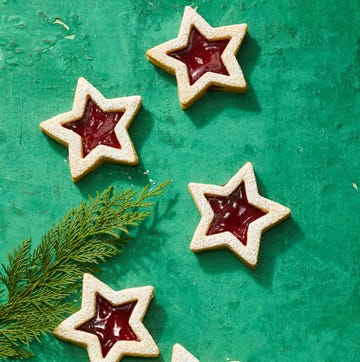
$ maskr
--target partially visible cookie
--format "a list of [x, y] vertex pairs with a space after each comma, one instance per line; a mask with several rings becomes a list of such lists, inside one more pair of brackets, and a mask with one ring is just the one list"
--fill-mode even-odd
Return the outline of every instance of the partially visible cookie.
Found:
[[203, 95], [210, 88], [241, 93], [246, 91], [247, 85], [240, 67], [237, 61], [236, 56], [247, 30], [247, 24], [240, 24], [213, 28], [191, 7], [186, 5], [178, 37], [154, 47], [146, 52], [148, 59], [154, 64], [168, 72], [176, 75], [180, 104], [183, 109], [187, 108]]
[[197, 359], [181, 345], [179, 344], [175, 344], [173, 347], [172, 353], [172, 357], [171, 362], [199, 362], [199, 360]]
[[189, 248], [194, 252], [227, 247], [246, 264], [252, 268], [256, 268], [262, 233], [290, 216], [290, 210], [286, 207], [259, 195], [255, 175], [252, 165], [248, 162], [223, 186], [206, 184], [190, 183], [188, 187], [201, 215], [201, 220], [195, 231]]
[[154, 357], [159, 356], [159, 349], [142, 322], [153, 296], [153, 287], [149, 286], [127, 289], [119, 291], [114, 291], [105, 284], [89, 274], [84, 274], [83, 280], [82, 301], [81, 309], [62, 322], [54, 331], [55, 336], [87, 348], [90, 362], [119, 362], [123, 356]]
[[79, 78], [77, 86], [72, 110], [40, 123], [41, 130], [49, 136], [69, 148], [69, 157], [70, 169], [73, 181], [77, 181], [94, 169], [104, 161], [111, 161], [117, 163], [134, 165], [138, 163], [138, 157], [127, 130], [141, 105], [141, 96], [134, 96], [110, 99], [105, 99], [99, 91], [83, 78]]

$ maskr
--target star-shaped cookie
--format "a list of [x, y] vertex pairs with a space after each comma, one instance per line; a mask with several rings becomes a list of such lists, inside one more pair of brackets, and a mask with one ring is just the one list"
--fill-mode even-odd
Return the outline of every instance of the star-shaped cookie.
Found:
[[199, 360], [197, 359], [181, 345], [179, 344], [175, 344], [173, 347], [172, 353], [172, 357], [171, 362], [199, 362]]
[[255, 175], [251, 163], [246, 163], [224, 186], [193, 183], [189, 183], [189, 190], [201, 214], [201, 220], [195, 231], [189, 248], [195, 252], [212, 249], [227, 247], [246, 264], [252, 268], [256, 268], [261, 236], [263, 232], [290, 216], [290, 210], [286, 207], [259, 195]]
[[54, 117], [41, 123], [40, 127], [43, 132], [60, 143], [68, 146], [70, 169], [73, 180], [77, 181], [94, 169], [104, 161], [111, 161], [118, 163], [134, 165], [138, 163], [138, 157], [130, 138], [127, 130], [141, 105], [141, 96], [134, 96], [111, 99], [105, 99], [99, 91], [83, 78], [79, 78], [77, 86], [72, 110]]
[[241, 93], [246, 91], [246, 83], [241, 69], [237, 61], [236, 56], [247, 30], [247, 24], [239, 24], [214, 28], [209, 25], [195, 10], [186, 5], [178, 37], [154, 47], [145, 53], [151, 62], [172, 74], [176, 75], [178, 86], [178, 91], [181, 107], [185, 109], [195, 102], [210, 88]]
[[89, 274], [84, 274], [83, 281], [82, 301], [81, 310], [72, 315], [61, 323], [54, 331], [55, 336], [87, 348], [90, 362], [119, 362], [123, 356], [155, 357], [160, 354], [157, 346], [142, 322], [153, 295], [153, 287], [149, 286], [127, 289], [119, 291], [114, 291], [105, 284]]

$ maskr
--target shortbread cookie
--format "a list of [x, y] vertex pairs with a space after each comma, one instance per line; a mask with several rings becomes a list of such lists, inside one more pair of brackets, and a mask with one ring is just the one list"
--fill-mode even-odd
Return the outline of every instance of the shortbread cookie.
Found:
[[178, 86], [178, 91], [181, 107], [185, 109], [195, 102], [210, 88], [241, 93], [246, 91], [247, 86], [241, 69], [237, 61], [236, 56], [247, 30], [247, 24], [240, 24], [214, 28], [209, 25], [195, 10], [188, 6], [185, 9], [178, 37], [157, 46], [147, 51], [146, 55], [151, 62], [172, 74], [176, 75]]
[[221, 186], [205, 184], [189, 183], [189, 190], [201, 214], [201, 220], [195, 232], [190, 245], [191, 250], [196, 252], [224, 247], [228, 248], [251, 268], [256, 268], [261, 236], [263, 232], [290, 216], [290, 212], [288, 208], [259, 195], [254, 172], [251, 163], [246, 163], [225, 185]]
[[134, 165], [138, 163], [138, 157], [128, 134], [127, 129], [141, 106], [141, 96], [134, 96], [111, 99], [104, 98], [99, 91], [83, 78], [79, 78], [74, 100], [73, 109], [69, 112], [58, 115], [40, 124], [41, 130], [56, 141], [68, 146], [70, 169], [73, 180], [77, 181], [95, 168], [104, 161], [111, 161], [117, 163]]
[[159, 349], [142, 322], [153, 295], [153, 287], [149, 286], [127, 289], [119, 291], [114, 291], [96, 278], [89, 274], [84, 274], [83, 281], [82, 301], [81, 310], [72, 315], [64, 321], [55, 329], [54, 334], [60, 338], [87, 348], [90, 362], [119, 362], [123, 356], [154, 357], [159, 356]]
[[179, 344], [175, 344], [173, 347], [172, 353], [172, 357], [171, 362], [199, 362], [199, 360], [197, 359], [181, 345]]

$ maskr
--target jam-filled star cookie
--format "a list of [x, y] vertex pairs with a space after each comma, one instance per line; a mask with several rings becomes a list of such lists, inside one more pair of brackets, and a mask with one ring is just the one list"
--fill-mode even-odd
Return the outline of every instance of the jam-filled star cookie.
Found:
[[142, 322], [153, 296], [153, 287], [149, 286], [127, 289], [119, 291], [113, 290], [90, 274], [84, 274], [83, 281], [82, 302], [81, 309], [61, 323], [54, 331], [55, 336], [87, 348], [90, 362], [119, 362], [124, 355], [140, 357], [155, 357], [159, 355], [159, 349]]
[[241, 93], [245, 91], [247, 86], [241, 69], [237, 61], [236, 56], [247, 30], [247, 24], [241, 24], [212, 28], [193, 8], [186, 6], [178, 37], [157, 46], [147, 51], [146, 55], [151, 62], [172, 74], [176, 74], [180, 104], [183, 109], [187, 108], [203, 95], [210, 88]]
[[259, 195], [252, 163], [247, 163], [223, 186], [205, 184], [189, 183], [189, 190], [201, 214], [201, 220], [195, 231], [190, 246], [191, 250], [196, 252], [224, 247], [228, 248], [246, 264], [253, 269], [257, 266], [258, 255], [262, 233], [290, 216], [290, 210], [286, 207]]
[[134, 165], [138, 163], [138, 157], [127, 130], [141, 105], [141, 96], [134, 96], [110, 99], [105, 99], [99, 91], [83, 78], [79, 78], [76, 90], [73, 107], [71, 111], [61, 114], [41, 123], [40, 127], [43, 132], [60, 143], [68, 146], [70, 169], [73, 181], [77, 181], [94, 169], [104, 161], [111, 161], [117, 163]]

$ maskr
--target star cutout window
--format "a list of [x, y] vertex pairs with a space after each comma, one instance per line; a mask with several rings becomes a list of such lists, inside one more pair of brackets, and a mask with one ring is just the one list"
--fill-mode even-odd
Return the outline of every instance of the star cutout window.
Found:
[[77, 133], [82, 139], [83, 148], [82, 149], [83, 157], [85, 157], [94, 149], [99, 145], [103, 145], [116, 148], [121, 150], [121, 146], [115, 132], [115, 128], [124, 113], [125, 112], [105, 112], [90, 98], [89, 98], [85, 107], [84, 116], [80, 119], [64, 125], [64, 127]]
[[207, 230], [207, 235], [219, 234], [227, 231], [232, 233], [243, 245], [247, 246], [247, 236], [249, 225], [254, 221], [267, 214], [265, 212], [249, 203], [246, 195], [245, 184], [241, 183], [239, 187], [229, 195], [225, 197], [217, 197], [205, 195], [212, 208], [214, 215], [212, 222], [208, 231]]
[[208, 72], [212, 72], [225, 75], [229, 75], [227, 70], [222, 61], [221, 56], [228, 44], [230, 40], [221, 40], [211, 41], [207, 39], [194, 27], [193, 27], [190, 34], [189, 43], [186, 48], [177, 51], [171, 52], [168, 55], [185, 63], [187, 67], [191, 86], [203, 75]]
[[110, 303], [104, 298], [97, 294], [96, 299], [96, 316], [77, 328], [79, 330], [94, 334], [99, 338], [104, 359], [108, 353], [117, 341], [125, 340], [132, 341], [139, 341], [136, 335], [129, 324], [129, 319], [137, 302], [131, 302], [117, 306], [115, 306]]

